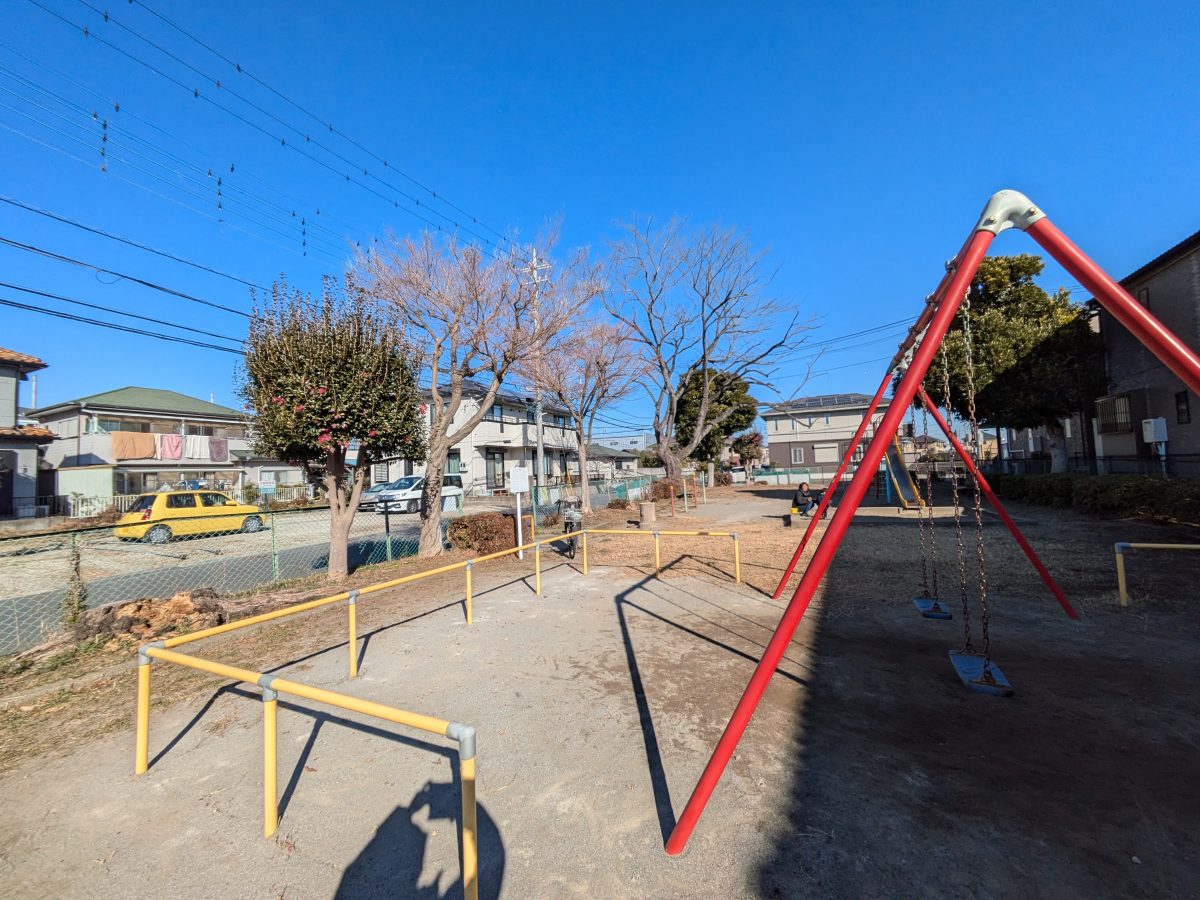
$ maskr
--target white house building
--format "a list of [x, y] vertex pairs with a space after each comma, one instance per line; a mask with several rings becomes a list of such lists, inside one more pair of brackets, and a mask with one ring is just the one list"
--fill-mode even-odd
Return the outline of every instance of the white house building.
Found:
[[[514, 466], [527, 466], [532, 474], [536, 467], [537, 439], [536, 416], [532, 402], [514, 394], [501, 394], [474, 431], [450, 451], [446, 473], [460, 475], [467, 494], [503, 493], [508, 490], [509, 474]], [[543, 403], [543, 439], [545, 454], [545, 484], [564, 482], [570, 471], [578, 472], [578, 441], [565, 409]], [[375, 464], [372, 468], [372, 483], [391, 481], [404, 475], [423, 474], [425, 461], [394, 458]], [[477, 412], [482, 389], [465, 392], [452, 425], [452, 431]], [[430, 421], [431, 413], [427, 403], [426, 422]]]
[[[777, 468], [808, 468], [814, 473], [832, 475], [845, 453], [870, 404], [871, 397], [860, 392], [799, 398], [770, 407], [760, 414], [765, 422], [769, 464]], [[886, 412], [889, 404], [885, 398], [877, 409], [876, 417]], [[860, 444], [856, 457], [860, 459], [866, 444]], [[867, 437], [874, 433], [868, 429]]]
[[46, 367], [46, 363], [35, 357], [0, 347], [0, 518], [18, 517], [22, 518], [45, 513], [39, 510], [39, 448], [51, 442], [55, 436], [45, 428], [20, 422], [19, 406], [20, 384], [30, 374]]

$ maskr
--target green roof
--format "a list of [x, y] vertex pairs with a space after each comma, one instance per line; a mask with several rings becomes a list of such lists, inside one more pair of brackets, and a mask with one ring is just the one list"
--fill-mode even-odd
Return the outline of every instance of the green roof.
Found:
[[35, 419], [48, 412], [73, 407], [86, 406], [90, 408], [109, 408], [134, 411], [227, 417], [244, 417], [245, 414], [231, 408], [168, 390], [131, 386], [62, 402], [30, 411], [29, 416]]

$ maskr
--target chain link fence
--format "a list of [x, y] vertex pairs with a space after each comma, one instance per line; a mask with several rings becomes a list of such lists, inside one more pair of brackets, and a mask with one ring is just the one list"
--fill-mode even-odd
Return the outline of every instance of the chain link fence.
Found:
[[[20, 652], [61, 632], [64, 621], [86, 609], [149, 598], [168, 598], [179, 592], [208, 588], [223, 596], [253, 591], [322, 574], [328, 570], [330, 515], [327, 506], [294, 510], [226, 513], [198, 516], [162, 518], [157, 515], [131, 525], [113, 525], [0, 538], [0, 656]], [[358, 511], [350, 530], [348, 557], [350, 570], [416, 555], [419, 540], [420, 516], [381, 508]], [[648, 493], [651, 477], [591, 482], [588, 487], [594, 509], [606, 506], [613, 500], [635, 500]], [[579, 485], [540, 488], [534, 511], [540, 527], [553, 528], [562, 512], [562, 499], [579, 495]], [[443, 530], [453, 516], [486, 511], [515, 512], [514, 496], [468, 498], [461, 510], [456, 498], [444, 497]]]

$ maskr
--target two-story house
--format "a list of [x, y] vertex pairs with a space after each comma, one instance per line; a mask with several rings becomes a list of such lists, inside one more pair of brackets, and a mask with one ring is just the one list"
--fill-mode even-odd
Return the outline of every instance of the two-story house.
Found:
[[[1146, 419], [1165, 419], [1167, 440], [1164, 446], [1168, 471], [1200, 476], [1200, 408], [1197, 397], [1104, 309], [1100, 312], [1100, 330], [1103, 337], [1110, 393], [1096, 403], [1095, 450], [1102, 471], [1153, 470], [1154, 447], [1144, 440], [1142, 422]], [[1200, 232], [1196, 233], [1131, 273], [1119, 282], [1127, 291], [1189, 347], [1200, 350]]]
[[[525, 466], [534, 474], [536, 467], [537, 445], [536, 414], [532, 400], [508, 393], [500, 394], [483, 419], [468, 436], [450, 451], [446, 473], [460, 475], [467, 494], [498, 493], [508, 491], [509, 474], [514, 466]], [[578, 440], [566, 410], [549, 403], [543, 403], [543, 439], [545, 458], [544, 484], [562, 483], [569, 471], [578, 472]], [[390, 481], [405, 475], [422, 474], [425, 461], [394, 458], [373, 465], [372, 483]], [[478, 411], [482, 389], [472, 388], [465, 391], [451, 429], [457, 428]], [[427, 390], [427, 423], [433, 413], [428, 405], [430, 394]]]
[[[768, 460], [774, 468], [807, 468], [817, 477], [831, 476], [843, 457], [870, 404], [871, 397], [859, 392], [799, 398], [773, 406], [760, 413], [766, 425]], [[883, 400], [875, 414], [880, 417], [888, 409], [888, 400]], [[860, 443], [855, 462], [860, 459], [865, 447]]]
[[219, 489], [239, 492], [251, 484], [265, 492], [280, 484], [302, 484], [304, 472], [277, 460], [261, 459], [253, 452], [247, 415], [237, 410], [168, 390], [139, 387], [126, 387], [34, 409], [27, 414], [56, 437], [44, 456], [57, 471], [57, 495], [90, 498], [112, 498], [156, 491], [162, 486], [197, 481]]
[[38, 494], [39, 448], [53, 441], [54, 434], [44, 428], [33, 425], [21, 424], [19, 411], [20, 383], [28, 378], [29, 374], [46, 368], [46, 363], [36, 357], [0, 347], [0, 518], [35, 516], [38, 512]]

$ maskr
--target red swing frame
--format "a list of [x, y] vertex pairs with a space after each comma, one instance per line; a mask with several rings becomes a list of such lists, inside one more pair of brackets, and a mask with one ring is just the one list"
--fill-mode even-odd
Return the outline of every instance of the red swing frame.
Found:
[[[1200, 358], [1070, 241], [1023, 193], [1002, 190], [990, 198], [980, 218], [901, 345], [833, 482], [840, 479], [899, 362], [911, 351], [912, 358], [850, 484], [801, 579], [666, 844], [666, 853], [676, 855], [683, 851], [809, 605], [881, 463], [887, 443], [891, 441], [919, 390], [935, 352], [941, 343], [989, 246], [1000, 232], [1014, 227], [1025, 231], [1086, 288], [1101, 305], [1194, 392], [1200, 394]], [[779, 597], [833, 491], [827, 490], [775, 596]], [[1073, 610], [1058, 590], [1055, 594], [1069, 615]], [[1018, 539], [1033, 562], [1037, 558], [1022, 537]], [[1016, 536], [1020, 533], [1005, 513], [1001, 516]], [[1036, 561], [1039, 573], [1052, 584], [1049, 573]], [[960, 444], [954, 441], [960, 456], [965, 456]], [[1002, 509], [988, 490], [990, 500]]]

